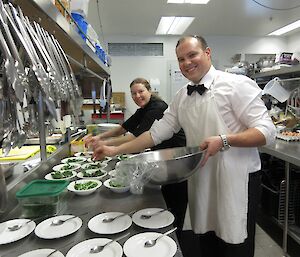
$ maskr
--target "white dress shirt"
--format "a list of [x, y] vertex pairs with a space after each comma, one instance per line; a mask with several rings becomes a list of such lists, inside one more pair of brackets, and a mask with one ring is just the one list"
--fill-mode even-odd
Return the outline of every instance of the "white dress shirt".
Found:
[[[233, 74], [220, 71], [211, 66], [210, 69], [200, 82], [209, 90], [215, 79], [214, 92], [218, 110], [229, 129], [232, 133], [236, 133], [241, 132], [249, 128], [256, 128], [265, 136], [267, 145], [274, 141], [276, 129], [261, 98], [261, 90], [255, 82], [246, 76]], [[178, 112], [183, 104], [193, 104], [203, 101], [208, 94], [201, 95], [194, 91], [189, 97], [187, 94], [187, 84], [178, 91], [169, 107], [165, 112], [163, 118], [154, 122], [150, 130], [152, 138], [156, 145], [167, 139], [172, 137], [173, 133], [176, 133], [180, 130], [181, 126], [178, 120]], [[253, 157], [254, 164], [249, 172], [259, 170], [260, 164], [257, 148], [254, 148]]]

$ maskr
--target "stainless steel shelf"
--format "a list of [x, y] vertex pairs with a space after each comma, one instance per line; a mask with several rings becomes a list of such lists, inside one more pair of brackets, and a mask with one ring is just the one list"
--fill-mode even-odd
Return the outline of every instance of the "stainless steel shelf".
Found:
[[[298, 226], [294, 225], [289, 225], [288, 234], [291, 238], [293, 238], [299, 245], [300, 243], [300, 228]], [[271, 217], [273, 218], [271, 220], [282, 229], [284, 228], [284, 225], [278, 221], [275, 217]]]
[[74, 27], [70, 25], [67, 20], [52, 3], [50, 0], [29, 0], [25, 1], [19, 0], [14, 0], [15, 4], [19, 5], [26, 16], [30, 17], [30, 19], [40, 23], [42, 27], [55, 36], [62, 46], [67, 55], [71, 56], [74, 59], [81, 64], [81, 67], [73, 62], [72, 67], [75, 73], [82, 71], [82, 66], [92, 71], [102, 77], [106, 78], [110, 76], [110, 70], [99, 58], [86, 43], [81, 37]]
[[284, 253], [285, 257], [287, 253], [288, 244], [288, 240], [287, 236], [289, 235], [300, 245], [300, 228], [297, 226], [288, 224], [289, 206], [289, 198], [290, 176], [290, 163], [300, 167], [300, 142], [288, 142], [278, 139], [277, 138], [275, 144], [268, 146], [264, 146], [259, 148], [260, 152], [266, 153], [282, 160], [285, 161], [285, 179], [286, 183], [285, 194], [285, 207], [284, 224], [277, 223], [282, 226], [283, 230], [283, 246], [282, 246]]
[[285, 75], [298, 74], [296, 73], [300, 74], [300, 65], [293, 65], [295, 66], [287, 67], [283, 67], [279, 69], [270, 71], [257, 73], [252, 76], [253, 79], [268, 77], [273, 77], [283, 75]]

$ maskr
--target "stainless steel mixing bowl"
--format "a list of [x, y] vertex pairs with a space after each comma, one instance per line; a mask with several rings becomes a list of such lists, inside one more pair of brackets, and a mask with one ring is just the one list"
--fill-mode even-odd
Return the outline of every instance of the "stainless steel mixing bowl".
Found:
[[158, 185], [161, 185], [173, 183], [177, 183], [185, 180], [189, 177], [196, 171], [202, 157], [203, 153], [198, 147], [178, 147], [176, 148], [172, 148], [154, 151], [147, 152], [136, 155], [130, 159], [130, 163], [137, 162], [148, 162], [150, 167], [151, 167], [154, 163], [156, 167], [149, 170], [150, 176], [150, 183]]

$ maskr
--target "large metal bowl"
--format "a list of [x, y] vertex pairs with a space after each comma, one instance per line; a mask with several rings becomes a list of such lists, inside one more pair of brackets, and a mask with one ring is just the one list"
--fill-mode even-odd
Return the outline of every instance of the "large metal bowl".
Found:
[[160, 185], [168, 184], [173, 183], [177, 183], [185, 180], [189, 177], [196, 171], [202, 157], [203, 153], [198, 147], [178, 147], [176, 148], [172, 148], [142, 153], [130, 158], [130, 162], [146, 162], [150, 164], [155, 164], [156, 167], [150, 170], [151, 173], [149, 182], [153, 184]]

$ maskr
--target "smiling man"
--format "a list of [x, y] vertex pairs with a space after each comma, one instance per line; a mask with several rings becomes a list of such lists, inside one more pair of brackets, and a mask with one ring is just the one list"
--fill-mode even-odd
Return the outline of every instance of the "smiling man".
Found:
[[260, 190], [260, 171], [261, 165], [257, 147], [273, 142], [276, 130], [261, 98], [261, 90], [254, 81], [245, 76], [226, 73], [215, 69], [211, 62], [211, 51], [204, 38], [197, 36], [188, 36], [179, 39], [176, 48], [176, 52], [180, 68], [184, 76], [191, 82], [179, 90], [163, 117], [159, 121], [155, 121], [150, 130], [129, 143], [124, 144], [118, 147], [100, 147], [94, 150], [95, 157], [101, 158], [105, 155], [111, 156], [117, 154], [135, 152], [156, 144], [170, 137], [182, 127], [185, 133], [187, 141], [187, 146], [199, 145], [202, 149], [206, 150], [199, 169], [188, 181], [188, 190], [189, 212], [186, 216], [186, 220], [190, 219], [191, 228], [200, 238], [201, 257], [254, 257], [255, 222]]

